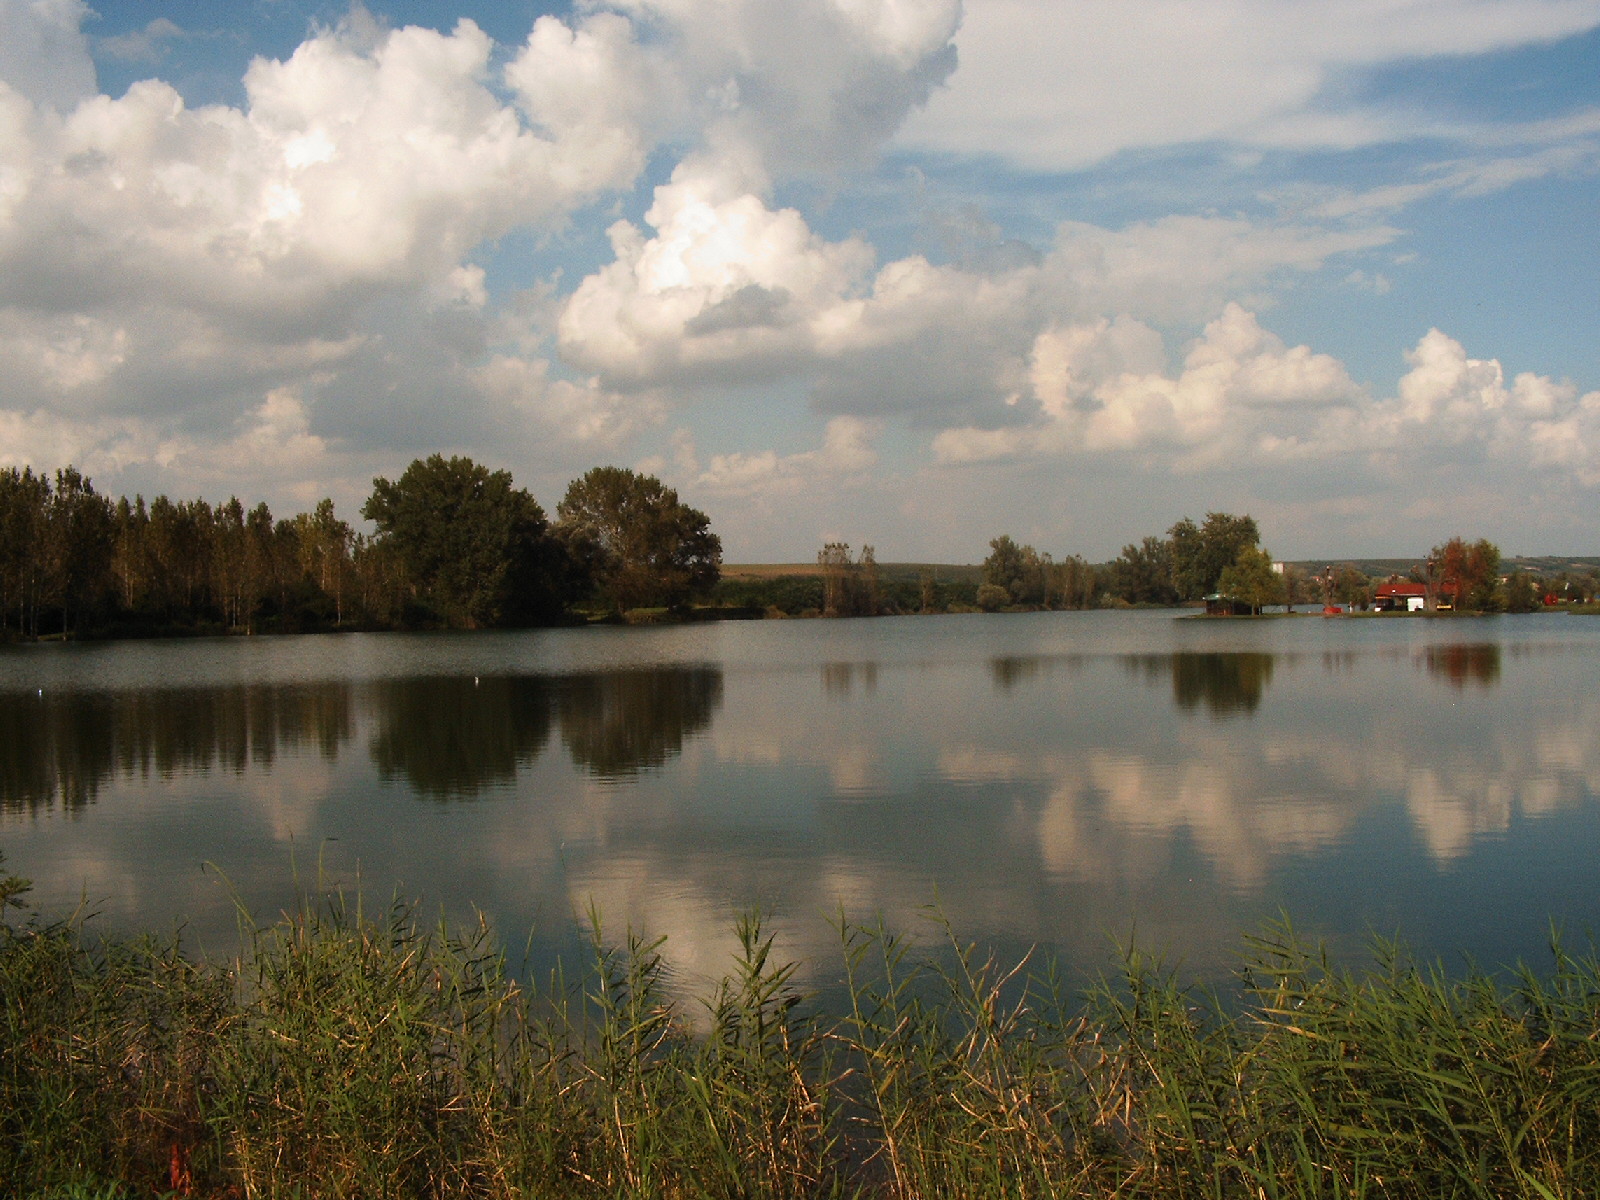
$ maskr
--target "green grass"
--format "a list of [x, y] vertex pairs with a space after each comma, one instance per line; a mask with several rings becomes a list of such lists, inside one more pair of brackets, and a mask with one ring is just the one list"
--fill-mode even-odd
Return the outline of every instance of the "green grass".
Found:
[[1086, 993], [1068, 988], [1049, 961], [999, 964], [953, 937], [934, 955], [885, 927], [838, 923], [843, 1010], [820, 1011], [753, 915], [737, 922], [739, 953], [693, 1011], [671, 998], [662, 943], [597, 935], [585, 966], [532, 987], [515, 981], [486, 926], [456, 932], [424, 924], [403, 904], [373, 912], [330, 895], [267, 927], [246, 926], [247, 948], [233, 961], [193, 961], [165, 942], [97, 940], [79, 923], [0, 925], [0, 1196], [93, 1200], [166, 1194], [230, 1197], [1241, 1197], [1525, 1197], [1529, 1200], [1600, 1195], [1600, 964], [1557, 949], [1546, 971], [1454, 977], [1380, 944], [1374, 969], [1341, 971], [1284, 923], [1250, 937], [1237, 987], [1220, 997], [1190, 986], [1134, 949]]

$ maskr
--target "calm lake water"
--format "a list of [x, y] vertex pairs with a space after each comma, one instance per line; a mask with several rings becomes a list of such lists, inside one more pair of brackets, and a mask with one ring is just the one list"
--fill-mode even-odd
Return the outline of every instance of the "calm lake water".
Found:
[[1108, 965], [1110, 940], [1135, 936], [1200, 976], [1222, 977], [1238, 959], [1241, 933], [1282, 912], [1354, 957], [1371, 932], [1400, 933], [1422, 952], [1494, 965], [1522, 957], [1542, 963], [1552, 919], [1580, 943], [1600, 917], [1600, 619], [1551, 615], [1466, 619], [1203, 621], [1159, 613], [1067, 613], [746, 623], [465, 635], [361, 635], [0, 648], [0, 844], [10, 869], [34, 879], [37, 906], [60, 914], [86, 897], [106, 928], [182, 929], [189, 943], [226, 952], [236, 945], [234, 897], [268, 920], [321, 875], [381, 904], [397, 893], [457, 919], [483, 910], [514, 949], [540, 961], [580, 939], [591, 906], [611, 934], [630, 925], [663, 935], [684, 981], [723, 973], [735, 913], [755, 903], [771, 914], [786, 949], [820, 977], [837, 967], [836, 914], [927, 932], [925, 909], [935, 902], [960, 934], [1015, 954], [1036, 943], [1085, 970]]

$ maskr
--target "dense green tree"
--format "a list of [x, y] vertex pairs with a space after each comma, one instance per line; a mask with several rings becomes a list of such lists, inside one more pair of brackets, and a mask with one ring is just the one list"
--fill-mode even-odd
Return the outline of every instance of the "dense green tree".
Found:
[[1007, 589], [997, 584], [985, 582], [978, 587], [976, 595], [976, 602], [979, 608], [986, 612], [994, 612], [999, 611], [1010, 603], [1011, 597]]
[[1283, 602], [1284, 588], [1282, 576], [1275, 571], [1272, 558], [1266, 551], [1252, 545], [1241, 547], [1233, 563], [1224, 569], [1218, 579], [1216, 590], [1225, 596], [1248, 605], [1254, 613], [1259, 613], [1264, 606]]
[[1172, 545], [1173, 584], [1181, 599], [1196, 599], [1217, 591], [1221, 574], [1236, 561], [1241, 550], [1259, 544], [1259, 531], [1253, 517], [1211, 512], [1198, 528], [1187, 516], [1168, 530]]
[[23, 637], [38, 636], [39, 610], [46, 584], [45, 562], [37, 550], [44, 540], [50, 497], [49, 478], [28, 468], [0, 468], [0, 635], [5, 634], [14, 617], [16, 631]]
[[335, 624], [342, 624], [344, 620], [344, 600], [351, 568], [351, 557], [354, 534], [350, 526], [336, 516], [333, 501], [326, 498], [320, 501], [313, 512], [299, 514], [295, 519], [297, 529], [302, 573], [315, 580], [320, 591], [333, 601]]
[[610, 466], [594, 468], [571, 484], [557, 511], [556, 532], [572, 556], [616, 612], [647, 606], [678, 606], [715, 585], [720, 575], [721, 545], [705, 514], [680, 502], [677, 493], [653, 476]]
[[58, 470], [47, 513], [45, 542], [42, 547], [46, 563], [50, 607], [59, 610], [62, 634], [79, 629], [86, 619], [94, 619], [112, 597], [110, 570], [116, 539], [114, 508], [107, 498], [97, 494], [89, 480], [71, 466]]
[[1021, 571], [1012, 581], [1008, 589], [1015, 604], [1033, 607], [1050, 607], [1052, 602], [1051, 581], [1053, 563], [1049, 554], [1039, 552], [1031, 545], [1023, 545]]
[[150, 596], [154, 607], [169, 619], [203, 613], [209, 606], [209, 584], [212, 577], [212, 561], [214, 513], [204, 499], [174, 503], [164, 496], [157, 496], [149, 506], [148, 542], [152, 568]]
[[1542, 608], [1542, 600], [1534, 577], [1527, 572], [1517, 571], [1510, 576], [1505, 584], [1503, 606], [1505, 611], [1511, 613], [1525, 613], [1537, 611]]
[[248, 633], [256, 602], [254, 591], [247, 586], [248, 534], [245, 509], [241, 501], [235, 496], [216, 508], [214, 515], [215, 550], [213, 558], [215, 592], [226, 625], [230, 628], [244, 628]]
[[1013, 582], [1021, 577], [1023, 570], [1023, 548], [1008, 535], [1000, 535], [989, 542], [991, 552], [982, 564], [982, 579], [983, 583], [1002, 589], [1009, 593]]
[[1031, 545], [1019, 545], [1008, 535], [1002, 535], [990, 541], [991, 552], [982, 565], [983, 583], [1002, 590], [1007, 595], [1003, 606], [1048, 607], [1053, 599], [1052, 563], [1049, 555], [1040, 553]]
[[1112, 565], [1112, 588], [1121, 599], [1133, 604], [1173, 604], [1179, 598], [1173, 584], [1173, 542], [1154, 536], [1146, 536], [1139, 545], [1125, 545], [1121, 555]]
[[352, 549], [352, 568], [359, 607], [368, 620], [382, 627], [395, 627], [403, 624], [406, 607], [410, 601], [411, 589], [404, 565], [393, 543], [387, 539], [373, 538], [359, 534], [354, 537]]
[[119, 604], [124, 611], [132, 611], [148, 590], [152, 571], [149, 549], [149, 518], [143, 497], [139, 494], [131, 504], [125, 496], [119, 500], [115, 511], [116, 539], [112, 562], [112, 571], [118, 592]]
[[1283, 602], [1291, 613], [1296, 606], [1312, 601], [1319, 590], [1303, 569], [1293, 564], [1284, 563], [1282, 578]]
[[1168, 530], [1168, 539], [1171, 549], [1173, 587], [1181, 601], [1203, 597], [1212, 589], [1202, 585], [1200, 529], [1187, 515]]
[[527, 492], [514, 487], [509, 471], [493, 471], [465, 457], [415, 459], [398, 480], [374, 479], [374, 491], [361, 512], [376, 525], [379, 539], [393, 547], [416, 598], [448, 625], [470, 628], [528, 621], [555, 615], [560, 599], [560, 553], [551, 540], [544, 512]]
[[1098, 601], [1101, 582], [1099, 570], [1074, 553], [1051, 567], [1051, 590], [1054, 601], [1063, 607], [1073, 609], [1087, 609], [1095, 607]]

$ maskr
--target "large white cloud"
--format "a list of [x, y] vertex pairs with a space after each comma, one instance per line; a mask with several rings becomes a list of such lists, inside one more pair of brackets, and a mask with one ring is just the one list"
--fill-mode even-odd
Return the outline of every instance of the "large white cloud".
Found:
[[67, 109], [95, 91], [95, 70], [79, 29], [91, 10], [80, 0], [0, 0], [0, 79], [27, 100], [57, 110]]
[[956, 68], [952, 39], [960, 21], [961, 0], [639, 0], [612, 0], [611, 6], [638, 19], [670, 69], [664, 72], [672, 85], [659, 95], [659, 103], [680, 106], [696, 127], [697, 140], [723, 154], [758, 160], [769, 170], [832, 173], [870, 158], [913, 110]]
[[816, 235], [796, 209], [773, 209], [724, 165], [694, 159], [679, 166], [670, 183], [658, 188], [645, 220], [657, 231], [650, 239], [628, 222], [619, 222], [609, 231], [616, 260], [582, 282], [567, 304], [559, 325], [563, 352], [574, 363], [623, 382], [691, 378], [710, 373], [733, 378], [771, 369], [812, 349], [816, 318], [858, 287], [873, 255], [860, 239], [831, 244]]
[[[712, 362], [751, 325], [778, 330], [787, 294], [802, 304], [843, 291], [872, 258], [864, 241], [832, 245], [813, 237], [802, 219], [746, 198], [788, 172], [832, 172], [867, 159], [952, 68], [958, 0], [808, 0], [779, 7], [755, 1], [634, 0], [536, 20], [525, 43], [504, 54], [468, 19], [448, 31], [382, 28], [358, 6], [339, 27], [317, 30], [285, 60], [255, 59], [244, 77], [244, 103], [191, 108], [172, 86], [152, 78], [116, 98], [97, 93], [78, 0], [4, 0], [0, 19], [0, 460], [23, 461], [68, 449], [78, 461], [156, 463], [156, 447], [216, 445], [220, 461], [243, 423], [288, 394], [327, 455], [379, 444], [601, 444], [613, 446], [663, 413], [650, 379], [663, 363], [642, 364], [627, 394], [553, 370], [542, 334], [496, 310], [473, 252], [512, 231], [553, 232], [598, 198], [626, 192], [660, 146], [692, 156], [656, 209], [695, 246], [653, 254], [656, 277], [678, 252], [721, 306], [692, 325], [695, 341], [669, 352], [650, 333], [684, 303], [633, 300], [589, 324], [615, 323], [595, 353], [615, 365], [632, 320], [643, 326], [638, 345], [682, 365]], [[718, 224], [726, 242], [767, 235], [781, 278], [764, 291], [762, 271], [725, 254], [723, 280], [713, 280]], [[747, 181], [738, 188], [706, 191], [707, 170]]]
[[818, 404], [828, 411], [873, 416], [904, 412], [931, 423], [958, 413], [1001, 420], [1027, 388], [1027, 357], [1039, 330], [1066, 319], [1092, 320], [1105, 312], [1135, 313], [1143, 320], [1180, 324], [1204, 321], [1235, 295], [1266, 287], [1284, 273], [1312, 272], [1336, 255], [1380, 247], [1396, 235], [1382, 224], [1327, 227], [1215, 217], [1174, 217], [1113, 230], [1067, 221], [1046, 253], [1017, 255], [989, 269], [936, 263], [919, 254], [877, 265], [872, 247], [858, 236], [830, 242], [815, 232], [799, 210], [772, 206], [763, 179], [722, 160], [695, 158], [682, 162], [645, 215], [648, 231], [624, 220], [609, 230], [615, 260], [583, 280], [565, 304], [557, 327], [565, 360], [616, 387], [690, 387], [793, 376], [808, 379]]
[[[1453, 494], [1456, 519], [1462, 519], [1458, 472], [1477, 469], [1491, 509], [1507, 498], [1483, 472], [1494, 468], [1527, 489], [1542, 474], [1541, 488], [1600, 485], [1594, 454], [1600, 447], [1600, 391], [1583, 394], [1572, 384], [1525, 372], [1508, 384], [1498, 360], [1470, 358], [1457, 340], [1431, 329], [1405, 357], [1409, 366], [1392, 395], [1376, 397], [1354, 382], [1340, 361], [1305, 346], [1288, 347], [1245, 309], [1230, 303], [1189, 347], [1179, 371], [1164, 368], [1164, 341], [1154, 329], [1128, 316], [1048, 329], [1035, 340], [1030, 383], [1040, 416], [1028, 424], [1000, 428], [960, 427], [944, 430], [932, 442], [936, 458], [948, 465], [1034, 460], [1081, 461], [1110, 457], [1152, 469], [1196, 473], [1251, 473], [1258, 481], [1295, 479], [1309, 489], [1331, 472], [1360, 492], [1359, 478], [1381, 482], [1391, 514], [1432, 495]], [[1447, 513], [1431, 510], [1414, 514], [1437, 519]]]
[[1031, 385], [1043, 418], [1038, 424], [997, 430], [951, 429], [935, 438], [935, 453], [946, 463], [1028, 454], [1088, 454], [1106, 452], [1159, 451], [1191, 469], [1259, 454], [1264, 439], [1278, 440], [1314, 425], [1318, 409], [1358, 403], [1362, 393], [1338, 361], [1302, 346], [1291, 348], [1260, 326], [1254, 315], [1230, 302], [1188, 350], [1180, 373], [1166, 373], [1162, 338], [1153, 328], [1130, 317], [1050, 328], [1040, 333], [1033, 347]]
[[[152, 463], [171, 463], [155, 447], [212, 445], [223, 462], [242, 422], [291, 394], [320, 439], [341, 428], [371, 445], [391, 430], [460, 444], [462, 405], [479, 405], [478, 422], [493, 428], [495, 391], [474, 373], [493, 328], [481, 269], [466, 259], [476, 246], [517, 228], [552, 229], [599, 194], [632, 184], [650, 145], [651, 74], [623, 17], [596, 15], [570, 26], [542, 18], [496, 80], [490, 39], [468, 20], [447, 34], [417, 27], [384, 32], [361, 18], [312, 35], [286, 61], [255, 59], [244, 78], [244, 106], [190, 108], [172, 87], [155, 79], [137, 83], [119, 98], [82, 92], [82, 79], [44, 95], [23, 65], [0, 62], [0, 389], [8, 416], [0, 459], [22, 462], [71, 448], [74, 461], [129, 462], [146, 446]], [[5, 8], [6, 29], [56, 62], [86, 61], [78, 5], [41, 2]], [[285, 479], [310, 464], [304, 456], [280, 451], [275, 458]], [[416, 397], [433, 392], [431, 412]]]
[[[608, 77], [596, 78], [594, 99], [611, 137], [601, 138], [572, 99], [523, 119], [487, 86], [491, 40], [465, 20], [450, 35], [412, 27], [383, 35], [368, 45], [352, 30], [327, 31], [308, 40], [286, 61], [255, 60], [245, 78], [247, 107], [189, 109], [174, 88], [155, 80], [135, 84], [121, 99], [94, 95], [64, 114], [8, 107], [6, 159], [29, 173], [8, 187], [0, 234], [8, 303], [84, 310], [130, 299], [214, 311], [218, 322], [275, 312], [287, 326], [323, 323], [373, 288], [443, 282], [476, 244], [519, 225], [553, 223], [601, 190], [628, 184], [643, 163], [643, 145], [616, 112], [620, 92]], [[548, 71], [570, 82], [584, 74], [594, 37], [548, 38], [542, 21], [509, 73], [513, 81]]]
[[1600, 6], [1592, 0], [1330, 0], [1310, 5], [1288, 0], [969, 0], [957, 42], [962, 68], [904, 133], [909, 144], [946, 152], [999, 156], [1033, 169], [1075, 169], [1127, 149], [1216, 141], [1291, 147], [1348, 147], [1438, 130], [1439, 118], [1423, 114], [1327, 102], [1323, 94], [1340, 72], [1429, 56], [1475, 54], [1558, 39], [1600, 25]]

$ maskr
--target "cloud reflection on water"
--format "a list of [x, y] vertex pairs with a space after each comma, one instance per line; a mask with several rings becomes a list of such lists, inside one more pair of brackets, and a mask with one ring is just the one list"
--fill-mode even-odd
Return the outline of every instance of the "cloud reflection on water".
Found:
[[[760, 900], [796, 954], [830, 956], [835, 949], [823, 916], [840, 910], [906, 925], [935, 897], [960, 931], [1094, 952], [1106, 932], [1139, 928], [1218, 955], [1251, 904], [1290, 894], [1301, 876], [1376, 852], [1396, 855], [1414, 891], [1470, 862], [1474, 848], [1600, 795], [1600, 708], [1575, 657], [1557, 648], [1535, 663], [1471, 643], [1461, 648], [1405, 645], [1281, 653], [1184, 649], [1164, 654], [1004, 654], [876, 660], [868, 654], [723, 666], [708, 662], [557, 674], [403, 677], [342, 684], [0, 696], [0, 737], [27, 750], [0, 763], [0, 798], [8, 842], [35, 817], [113, 795], [135, 806], [160, 789], [169, 795], [153, 824], [86, 824], [55, 865], [160, 907], [149, 871], [183, 872], [203, 855], [249, 860], [264, 879], [284, 867], [261, 849], [339, 837], [330, 855], [347, 870], [357, 863], [412, 888], [467, 898], [494, 913], [537, 911], [571, 922], [596, 903], [613, 933], [630, 924], [672, 936], [672, 959], [687, 981], [726, 966], [734, 910]], [[192, 878], [173, 882], [167, 905], [188, 912], [207, 889]], [[405, 804], [406, 798], [495, 802]]]

